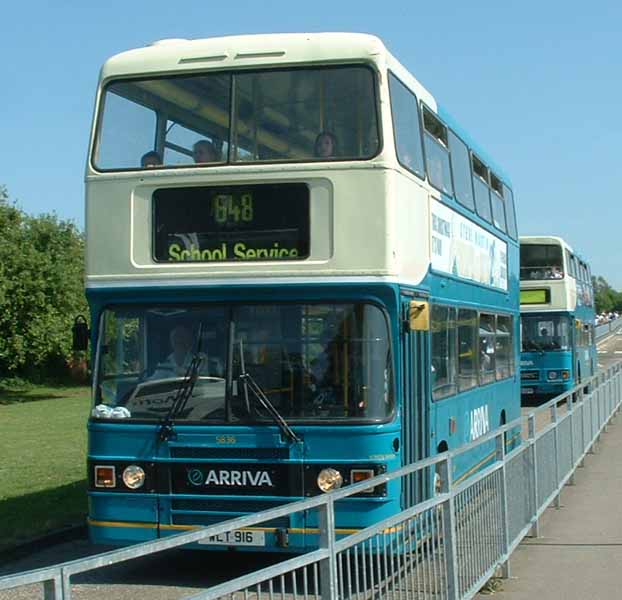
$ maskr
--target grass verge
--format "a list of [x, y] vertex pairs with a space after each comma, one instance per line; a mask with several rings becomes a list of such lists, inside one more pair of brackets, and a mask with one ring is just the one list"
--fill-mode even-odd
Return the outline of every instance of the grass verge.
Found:
[[84, 523], [87, 504], [85, 474], [86, 438], [86, 421], [89, 409], [89, 389], [85, 387], [48, 387], [36, 386], [23, 391], [15, 390], [0, 390], [0, 550], [7, 548], [57, 529]]

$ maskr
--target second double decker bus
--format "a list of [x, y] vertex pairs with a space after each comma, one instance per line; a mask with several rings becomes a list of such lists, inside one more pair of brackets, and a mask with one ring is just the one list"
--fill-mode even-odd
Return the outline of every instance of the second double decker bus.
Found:
[[[114, 56], [102, 67], [86, 175], [87, 295], [90, 304], [94, 355], [93, 411], [89, 423], [89, 528], [94, 541], [121, 544], [156, 538], [328, 491], [466, 443], [519, 416], [520, 397], [517, 373], [519, 312], [518, 247], [513, 197], [508, 177], [455, 123], [423, 86], [372, 36], [356, 34], [292, 34], [167, 41]], [[338, 504], [336, 516], [340, 536], [368, 525], [433, 492], [429, 481], [402, 490], [396, 482]], [[295, 551], [317, 544], [317, 523], [313, 515], [295, 515], [211, 544]], [[492, 459], [495, 449], [487, 447], [456, 462], [455, 479], [464, 478]]]
[[595, 312], [593, 288], [589, 266], [562, 238], [551, 236], [520, 236], [521, 276], [521, 337], [522, 343], [521, 366], [521, 392], [524, 397], [553, 397], [571, 389], [595, 373], [597, 364], [594, 327]]

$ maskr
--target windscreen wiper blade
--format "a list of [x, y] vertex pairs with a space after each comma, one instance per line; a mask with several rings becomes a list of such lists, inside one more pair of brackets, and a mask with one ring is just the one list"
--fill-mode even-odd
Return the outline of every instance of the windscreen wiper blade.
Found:
[[301, 443], [302, 441], [291, 428], [267, 397], [260, 386], [248, 372], [244, 372], [239, 377], [246, 390], [250, 389], [253, 395], [261, 405], [270, 415], [281, 430], [285, 437], [293, 443]]
[[202, 331], [202, 322], [199, 327], [198, 335], [197, 350], [193, 355], [191, 361], [181, 382], [176, 391], [174, 396], [169, 396], [172, 400], [171, 405], [158, 430], [158, 440], [165, 441], [174, 436], [174, 418], [183, 410], [192, 394], [196, 383], [198, 379], [199, 370], [203, 361], [204, 357], [201, 353]]

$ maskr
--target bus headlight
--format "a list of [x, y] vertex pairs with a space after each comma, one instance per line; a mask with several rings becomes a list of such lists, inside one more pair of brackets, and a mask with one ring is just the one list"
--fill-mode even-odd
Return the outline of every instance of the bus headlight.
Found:
[[343, 485], [343, 478], [341, 474], [338, 470], [331, 468], [326, 468], [320, 472], [317, 478], [317, 484], [320, 490], [324, 492], [327, 492], [338, 489]]
[[564, 380], [568, 380], [570, 375], [570, 372], [567, 370], [563, 370], [562, 372], [561, 370], [562, 379]]
[[435, 496], [440, 494], [442, 490], [443, 482], [441, 476], [441, 475], [437, 470], [434, 474], [434, 492]]
[[557, 371], [549, 371], [547, 376], [549, 380], [553, 380], [558, 379], [559, 375]]
[[122, 476], [123, 482], [128, 488], [133, 490], [138, 489], [144, 485], [145, 479], [145, 472], [140, 466], [136, 465], [130, 465], [124, 469]]

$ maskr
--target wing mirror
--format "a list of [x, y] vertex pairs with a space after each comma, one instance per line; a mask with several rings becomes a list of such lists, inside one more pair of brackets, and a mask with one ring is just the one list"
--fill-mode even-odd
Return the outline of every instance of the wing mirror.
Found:
[[72, 329], [73, 339], [73, 351], [85, 351], [88, 349], [88, 345], [90, 334], [90, 330], [86, 318], [82, 315], [78, 315], [75, 319]]

